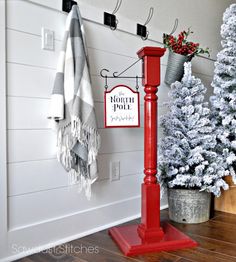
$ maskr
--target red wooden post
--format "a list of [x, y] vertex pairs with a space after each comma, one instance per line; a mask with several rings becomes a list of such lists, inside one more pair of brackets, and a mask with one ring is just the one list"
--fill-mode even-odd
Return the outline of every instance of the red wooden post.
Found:
[[160, 57], [164, 55], [166, 49], [157, 47], [145, 47], [138, 51], [138, 55], [143, 61], [143, 83], [145, 92], [144, 123], [144, 182], [142, 185], [142, 199], [141, 224], [115, 227], [110, 229], [109, 233], [116, 242], [125, 255], [134, 255], [149, 252], [153, 252], [165, 250], [172, 250], [176, 249], [196, 246], [198, 244], [176, 229], [171, 225], [165, 222], [160, 224], [160, 187], [157, 181], [157, 122], [157, 88], [160, 84]]
[[138, 52], [138, 56], [143, 59], [143, 72], [144, 76], [143, 80], [144, 90], [146, 94], [144, 98], [145, 102], [144, 103], [144, 175], [145, 173], [144, 182], [142, 185], [142, 196], [141, 223], [138, 228], [139, 235], [144, 239], [147, 240], [154, 237], [162, 238], [164, 234], [163, 230], [160, 227], [160, 187], [157, 183], [157, 129], [157, 100], [158, 98], [156, 94], [158, 89], [157, 88], [160, 84], [160, 57], [164, 55], [166, 49], [162, 48], [150, 47], [145, 47]]

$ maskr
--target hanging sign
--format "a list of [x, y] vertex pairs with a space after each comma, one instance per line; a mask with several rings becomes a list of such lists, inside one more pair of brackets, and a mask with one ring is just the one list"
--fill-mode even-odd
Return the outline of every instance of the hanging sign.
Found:
[[140, 105], [139, 92], [134, 91], [129, 87], [125, 85], [118, 85], [114, 87], [109, 91], [105, 91], [104, 97], [105, 113], [105, 128], [116, 127], [140, 127]]

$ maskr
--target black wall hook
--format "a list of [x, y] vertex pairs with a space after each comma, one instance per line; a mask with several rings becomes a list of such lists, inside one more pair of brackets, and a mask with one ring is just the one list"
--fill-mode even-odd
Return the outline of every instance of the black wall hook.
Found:
[[152, 17], [154, 12], [154, 8], [152, 6], [149, 11], [149, 14], [145, 23], [143, 24], [145, 25], [137, 24], [137, 35], [142, 36], [140, 37], [144, 40], [148, 39], [149, 31], [148, 33], [146, 25], [150, 22], [150, 21]]
[[112, 13], [110, 13], [104, 12], [104, 24], [108, 26], [113, 30], [115, 30], [117, 28], [118, 20], [116, 18], [115, 14], [119, 9], [121, 5], [122, 1], [123, 0], [117, 0], [117, 2], [115, 8]]
[[62, 0], [62, 11], [69, 13], [71, 10], [73, 5], [77, 5], [77, 2], [76, 1], [68, 0]]
[[110, 30], [115, 30], [117, 28], [118, 20], [117, 20], [115, 15], [113, 14], [109, 14], [111, 13], [104, 12], [104, 24], [110, 27], [112, 29]]

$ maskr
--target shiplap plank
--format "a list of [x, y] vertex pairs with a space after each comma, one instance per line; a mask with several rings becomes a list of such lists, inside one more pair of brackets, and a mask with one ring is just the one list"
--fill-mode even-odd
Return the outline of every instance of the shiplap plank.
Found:
[[[110, 73], [117, 72], [115, 71], [120, 72], [122, 71], [133, 63], [139, 59], [135, 56], [134, 58], [125, 56], [119, 54], [115, 54], [104, 51], [99, 50], [90, 48], [88, 48], [89, 59], [90, 63], [90, 70], [91, 74], [100, 75], [100, 71], [104, 68], [110, 70]], [[139, 77], [141, 74], [141, 62], [139, 62], [132, 67], [125, 73], [122, 75], [130, 76], [134, 76], [138, 75]]]
[[[112, 202], [124, 200], [136, 196], [140, 195], [140, 187], [142, 180], [142, 176], [136, 175], [131, 176], [123, 176], [120, 180], [113, 182], [106, 180], [94, 183], [93, 188], [93, 192], [91, 200], [87, 200], [84, 193], [78, 193], [77, 185], [65, 188], [58, 188], [58, 189], [40, 192], [24, 195], [9, 197], [9, 227], [12, 228], [27, 225], [34, 223], [40, 222], [81, 211], [93, 208], [106, 204], [112, 204]], [[131, 186], [127, 187], [127, 185], [133, 185]]]
[[[52, 8], [56, 10], [61, 10], [62, 8], [62, 0], [31, 0], [29, 1], [37, 3], [46, 7], [48, 7]], [[19, 0], [14, 0], [17, 1]], [[58, 12], [57, 13], [58, 15]]]
[[51, 126], [50, 124], [51, 122], [47, 117], [49, 113], [49, 104], [50, 100], [48, 99], [27, 98], [21, 97], [8, 97], [8, 129], [35, 129], [50, 128]]
[[7, 95], [10, 96], [36, 97], [43, 98], [49, 98], [51, 94], [53, 86], [54, 78], [57, 70], [55, 70], [44, 68], [35, 67], [11, 63], [7, 63], [7, 78], [8, 84]]
[[57, 60], [59, 55], [59, 51], [61, 47], [61, 42], [55, 41], [55, 51], [45, 50], [41, 49], [41, 37], [20, 32], [8, 29], [7, 32], [8, 45], [7, 54], [7, 61], [10, 62], [19, 63], [28, 65], [37, 66], [55, 69], [57, 64]]
[[56, 135], [53, 131], [49, 130], [8, 130], [8, 162], [15, 162], [22, 161], [35, 160], [55, 158], [56, 154]]
[[[8, 191], [8, 195], [11, 196], [18, 195], [40, 191], [53, 189], [59, 187], [64, 187], [68, 186], [68, 175], [64, 169], [59, 162], [55, 159], [49, 159], [51, 160], [35, 161], [15, 163], [8, 164], [8, 184], [9, 186]], [[120, 177], [124, 176], [142, 173], [143, 167], [143, 151], [135, 151], [137, 152], [116, 153], [112, 154], [98, 155], [98, 169], [99, 171], [98, 176], [98, 180], [109, 179], [110, 173], [110, 162], [115, 161], [120, 161]]]
[[36, 161], [14, 163], [8, 164], [8, 196], [18, 195], [56, 188], [59, 187], [66, 186], [68, 182], [68, 177], [66, 172], [64, 169], [56, 159], [48, 159], [50, 160]]
[[106, 129], [100, 130], [101, 138], [102, 142], [101, 144], [100, 153], [108, 153], [119, 152], [130, 151], [143, 150], [143, 129], [141, 128], [118, 128], [116, 129]]
[[[43, 27], [54, 31], [55, 39], [62, 40], [64, 32], [66, 17], [67, 17], [65, 13], [56, 12], [50, 9], [45, 9], [45, 7], [41, 6], [26, 1], [22, 1], [16, 0], [18, 1], [7, 1], [7, 27], [11, 29], [22, 31], [33, 34], [41, 36], [41, 28]], [[55, 0], [57, 1], [48, 0], [48, 2], [52, 2], [57, 3], [61, 1]], [[42, 3], [42, 0], [38, 1]], [[25, 15], [27, 12], [27, 16]]]

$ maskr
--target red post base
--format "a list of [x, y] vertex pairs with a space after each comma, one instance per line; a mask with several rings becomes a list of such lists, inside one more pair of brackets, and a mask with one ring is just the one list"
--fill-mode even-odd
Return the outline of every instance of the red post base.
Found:
[[172, 250], [193, 247], [197, 246], [197, 243], [171, 225], [166, 222], [160, 223], [160, 184], [148, 184], [142, 183], [142, 210], [141, 223], [138, 225], [134, 225], [115, 227], [110, 229], [109, 233], [114, 240], [120, 248], [123, 253], [128, 256], [146, 253], [149, 252], [154, 252]]
[[147, 241], [143, 241], [141, 237], [139, 236], [138, 231], [138, 225], [132, 225], [116, 227], [109, 229], [109, 233], [113, 239], [117, 244], [121, 250], [126, 256], [130, 256], [152, 252], [156, 252], [173, 250], [193, 247], [197, 246], [197, 243], [181, 232], [168, 223], [164, 222], [165, 223], [161, 223], [161, 227], [163, 228], [164, 234], [163, 238], [158, 241], [153, 240]]
[[160, 226], [160, 185], [158, 184], [147, 184], [143, 183], [141, 192], [142, 198], [141, 223], [138, 227], [138, 232], [140, 237], [144, 240], [153, 240], [151, 239], [159, 240], [163, 238], [164, 234], [163, 230]]

